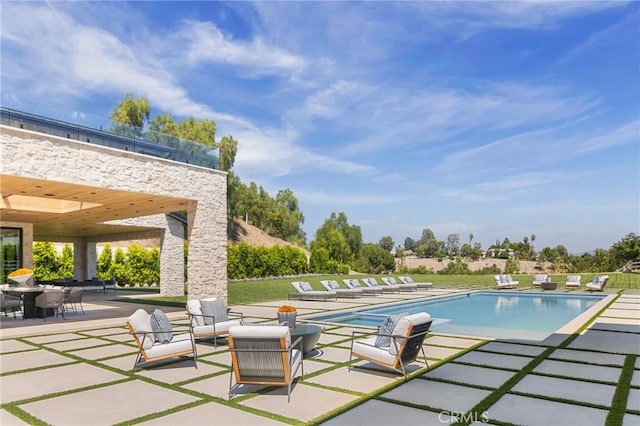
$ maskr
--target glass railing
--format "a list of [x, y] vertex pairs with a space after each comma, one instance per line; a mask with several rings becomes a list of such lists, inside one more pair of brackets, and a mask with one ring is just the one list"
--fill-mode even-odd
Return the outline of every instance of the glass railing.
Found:
[[48, 105], [44, 103], [21, 99], [8, 95], [2, 97], [2, 103], [0, 107], [0, 120], [1, 124], [25, 129], [109, 147], [148, 155], [217, 170], [219, 163], [218, 149], [188, 140], [138, 127], [125, 124], [101, 117], [59, 106]]

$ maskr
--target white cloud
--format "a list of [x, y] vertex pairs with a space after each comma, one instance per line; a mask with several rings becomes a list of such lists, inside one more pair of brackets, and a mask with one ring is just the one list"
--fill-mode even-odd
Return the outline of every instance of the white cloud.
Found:
[[266, 75], [283, 73], [287, 74], [300, 72], [305, 67], [305, 60], [265, 41], [262, 37], [257, 36], [247, 41], [233, 40], [223, 34], [213, 23], [189, 20], [185, 20], [176, 37], [186, 45], [185, 51], [187, 59], [194, 64], [205, 62], [233, 65], [240, 68], [248, 75]]

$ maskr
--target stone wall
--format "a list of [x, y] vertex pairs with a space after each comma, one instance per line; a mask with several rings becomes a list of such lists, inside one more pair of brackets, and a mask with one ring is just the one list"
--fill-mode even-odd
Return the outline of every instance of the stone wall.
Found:
[[[189, 297], [226, 296], [227, 277], [226, 270], [226, 173], [172, 161], [109, 148], [10, 127], [0, 126], [0, 163], [2, 174], [136, 192], [185, 198], [194, 201], [188, 213], [188, 234], [189, 256], [188, 261]], [[159, 230], [167, 250], [161, 257], [161, 287], [164, 293], [173, 293], [182, 284], [182, 243], [177, 244], [176, 227], [163, 214], [137, 218], [129, 221], [162, 227]], [[110, 237], [106, 235], [99, 239], [107, 242]]]

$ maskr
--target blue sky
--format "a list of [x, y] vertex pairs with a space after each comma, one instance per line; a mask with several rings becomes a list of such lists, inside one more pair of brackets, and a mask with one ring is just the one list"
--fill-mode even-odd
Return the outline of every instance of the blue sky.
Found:
[[279, 189], [290, 188], [301, 202], [308, 242], [331, 212], [345, 212], [351, 224], [361, 225], [364, 241], [377, 242], [387, 234], [400, 246], [407, 236], [418, 240], [424, 228], [431, 228], [439, 240], [457, 232], [464, 243], [471, 233], [485, 248], [504, 237], [516, 242], [535, 233], [537, 249], [564, 244], [571, 253], [606, 248], [640, 227], [640, 2], [515, 2], [192, 2], [1, 2], [1, 76], [3, 103], [30, 100], [62, 105], [86, 114], [106, 116], [127, 91], [149, 99], [153, 115], [168, 112], [181, 119], [188, 115], [217, 121], [217, 138], [231, 134], [240, 144], [234, 169], [245, 183], [254, 181], [275, 196]]

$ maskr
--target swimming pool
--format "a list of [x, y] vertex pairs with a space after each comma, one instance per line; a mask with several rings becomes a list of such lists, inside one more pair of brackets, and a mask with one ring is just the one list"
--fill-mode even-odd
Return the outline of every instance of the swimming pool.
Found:
[[597, 295], [579, 295], [491, 292], [481, 291], [439, 298], [409, 302], [378, 308], [364, 309], [336, 314], [317, 316], [309, 319], [349, 325], [379, 326], [387, 315], [407, 313], [428, 312], [434, 320], [431, 328], [437, 332], [476, 336], [502, 338], [514, 338], [542, 340], [606, 297]]

